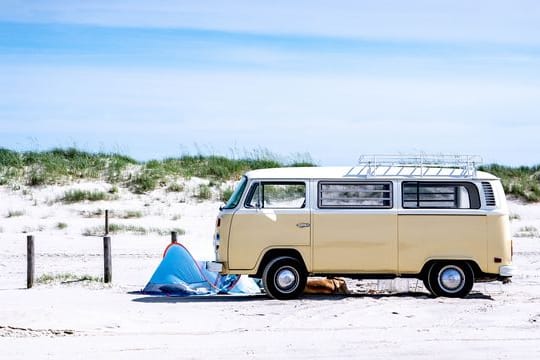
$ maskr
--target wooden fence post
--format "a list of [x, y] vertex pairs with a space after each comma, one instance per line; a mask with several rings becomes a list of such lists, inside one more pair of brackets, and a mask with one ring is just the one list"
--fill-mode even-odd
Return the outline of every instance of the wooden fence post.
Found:
[[177, 233], [176, 231], [172, 231], [171, 234], [171, 243], [177, 243]]
[[109, 233], [109, 210], [105, 210], [105, 235], [106, 237]]
[[27, 289], [32, 288], [34, 283], [35, 265], [34, 239], [34, 235], [28, 235], [27, 238]]
[[109, 236], [105, 236], [103, 239], [104, 253], [104, 282], [109, 284], [112, 280], [112, 269], [111, 248], [111, 239]]

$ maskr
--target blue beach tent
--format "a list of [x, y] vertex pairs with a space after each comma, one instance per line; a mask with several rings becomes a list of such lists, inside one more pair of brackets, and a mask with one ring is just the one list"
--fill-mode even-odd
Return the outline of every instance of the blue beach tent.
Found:
[[205, 263], [196, 261], [185, 247], [179, 243], [172, 243], [165, 249], [163, 258], [147, 285], [143, 290], [143, 293], [159, 295], [180, 296], [196, 295], [219, 294], [260, 294], [260, 288], [253, 279], [244, 276], [234, 275], [221, 275], [217, 273], [208, 271], [205, 266]]

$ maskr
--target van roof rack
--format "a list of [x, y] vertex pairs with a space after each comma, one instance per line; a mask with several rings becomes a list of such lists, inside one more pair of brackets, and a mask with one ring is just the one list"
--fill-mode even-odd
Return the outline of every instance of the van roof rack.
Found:
[[398, 176], [409, 177], [443, 177], [466, 178], [476, 177], [476, 167], [482, 164], [482, 157], [475, 155], [457, 155], [439, 154], [435, 155], [423, 154], [409, 155], [411, 154], [387, 155], [372, 154], [374, 155], [360, 155], [358, 165], [351, 168], [346, 175], [352, 177]]

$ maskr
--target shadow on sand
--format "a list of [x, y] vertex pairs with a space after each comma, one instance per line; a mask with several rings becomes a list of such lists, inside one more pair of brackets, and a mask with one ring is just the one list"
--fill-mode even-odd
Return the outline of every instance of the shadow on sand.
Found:
[[[204, 302], [232, 302], [255, 301], [267, 301], [274, 300], [265, 294], [249, 295], [222, 295], [178, 296], [145, 295], [143, 292], [128, 292], [132, 295], [142, 295], [131, 301], [142, 303], [181, 303]], [[408, 292], [406, 293], [363, 293], [343, 294], [321, 295], [303, 295], [299, 300], [311, 300], [315, 301], [328, 300], [341, 300], [349, 298], [365, 298], [369, 299], [398, 298], [410, 298], [424, 300], [435, 299], [435, 297], [424, 292]], [[491, 296], [478, 292], [474, 292], [461, 300], [494, 300]]]
[[181, 303], [204, 302], [233, 302], [250, 301], [271, 300], [266, 294], [248, 295], [203, 295], [181, 296], [146, 295], [141, 292], [132, 292], [129, 294], [139, 294], [143, 296], [136, 298], [131, 301], [142, 303]]

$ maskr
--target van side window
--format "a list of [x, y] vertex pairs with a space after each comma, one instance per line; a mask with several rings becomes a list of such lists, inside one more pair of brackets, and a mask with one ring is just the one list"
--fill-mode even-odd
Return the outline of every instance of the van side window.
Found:
[[480, 201], [477, 187], [473, 183], [457, 182], [431, 182], [404, 182], [402, 188], [403, 208], [462, 209], [480, 209]]
[[319, 182], [319, 208], [392, 208], [392, 182]]
[[297, 209], [305, 207], [306, 187], [304, 183], [277, 183], [264, 182], [260, 183], [256, 183], [252, 186], [249, 194], [247, 198], [245, 206], [249, 208], [263, 208], [286, 209]]

